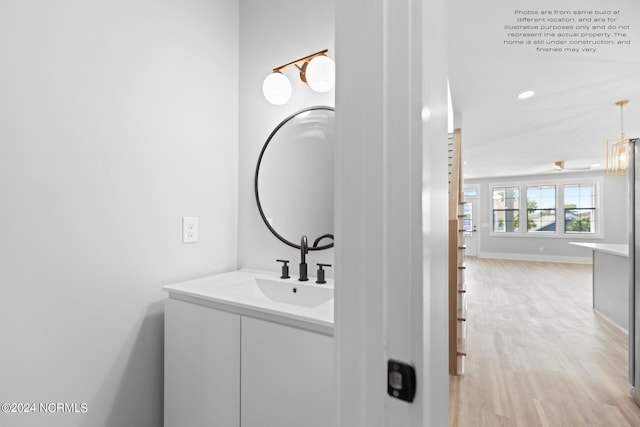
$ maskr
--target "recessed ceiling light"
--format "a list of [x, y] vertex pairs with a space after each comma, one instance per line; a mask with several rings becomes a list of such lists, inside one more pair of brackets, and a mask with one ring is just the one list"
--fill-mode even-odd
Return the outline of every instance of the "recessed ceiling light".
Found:
[[525, 99], [533, 97], [535, 94], [535, 92], [531, 90], [527, 90], [529, 91], [525, 91], [518, 94], [518, 98], [521, 99]]

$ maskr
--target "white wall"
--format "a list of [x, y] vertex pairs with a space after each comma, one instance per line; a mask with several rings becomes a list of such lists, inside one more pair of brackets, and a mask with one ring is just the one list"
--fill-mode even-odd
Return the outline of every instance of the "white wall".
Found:
[[[238, 7], [234, 0], [189, 0], [92, 2], [35, 0], [27, 2], [3, 2], [0, 13], [0, 333], [0, 402], [87, 403], [87, 414], [0, 414], [1, 426], [162, 426], [163, 299], [162, 285], [194, 277], [232, 269], [237, 267]], [[181, 244], [181, 216], [200, 217], [200, 243], [187, 245]]]
[[[329, 56], [335, 59], [334, 44], [334, 12], [333, 1], [289, 0], [277, 0], [266, 2], [262, 0], [242, 0], [240, 6], [240, 132], [239, 185], [239, 263], [241, 267], [259, 269], [279, 272], [279, 263], [275, 262], [276, 258], [290, 259], [292, 277], [297, 276], [300, 251], [286, 245], [273, 236], [260, 217], [254, 195], [254, 177], [256, 165], [260, 151], [270, 133], [284, 118], [303, 108], [316, 105], [334, 106], [334, 90], [324, 94], [314, 92], [299, 80], [295, 67], [287, 67], [283, 72], [292, 81], [293, 95], [289, 103], [282, 106], [275, 106], [268, 103], [262, 94], [262, 82], [274, 67], [284, 64], [325, 48], [330, 49]], [[311, 252], [307, 258], [309, 274], [315, 276], [317, 262], [333, 264], [333, 249]], [[296, 194], [290, 194], [291, 208], [295, 210]], [[327, 277], [333, 277], [333, 268], [328, 268]], [[309, 173], [315, 173], [314, 165], [309, 163]]]
[[[569, 241], [608, 243], [628, 243], [628, 176], [606, 176], [603, 171], [592, 172], [532, 176], [466, 180], [465, 187], [478, 187], [479, 214], [480, 218], [476, 223], [478, 232], [478, 257], [549, 261], [572, 262], [591, 262], [591, 250], [568, 245]], [[491, 224], [490, 185], [495, 183], [534, 182], [546, 181], [555, 177], [560, 180], [565, 179], [594, 178], [603, 179], [604, 183], [601, 189], [603, 198], [601, 208], [604, 215], [604, 228], [602, 238], [597, 239], [583, 238], [582, 236], [565, 238], [559, 237], [526, 237], [490, 236], [490, 229]]]

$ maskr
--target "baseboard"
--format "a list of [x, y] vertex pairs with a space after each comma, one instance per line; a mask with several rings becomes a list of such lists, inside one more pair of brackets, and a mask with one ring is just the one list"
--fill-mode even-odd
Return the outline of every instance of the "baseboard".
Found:
[[545, 262], [568, 263], [581, 264], [592, 264], [592, 257], [583, 257], [563, 256], [532, 254], [502, 253], [478, 252], [478, 258], [502, 259], [509, 260]]
[[604, 314], [598, 310], [594, 308], [593, 310], [600, 318], [604, 320], [613, 327], [617, 329], [627, 335], [629, 334], [628, 330], [623, 327], [615, 322]]

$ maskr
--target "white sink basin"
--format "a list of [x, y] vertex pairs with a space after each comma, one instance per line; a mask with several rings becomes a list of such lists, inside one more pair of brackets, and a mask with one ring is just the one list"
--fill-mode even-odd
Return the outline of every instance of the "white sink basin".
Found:
[[252, 299], [256, 299], [265, 298], [270, 301], [281, 303], [294, 305], [311, 308], [317, 307], [333, 299], [333, 288], [319, 285], [307, 282], [300, 282], [295, 279], [280, 280], [261, 277], [256, 277], [237, 283], [231, 284], [224, 289], [228, 294], [236, 296], [245, 296]]
[[290, 304], [298, 305], [306, 307], [316, 307], [333, 299], [333, 289], [311, 284], [290, 282], [288, 283], [260, 278], [256, 278], [255, 282], [260, 291], [270, 300]]
[[333, 334], [333, 308], [334, 288], [332, 279], [327, 279], [327, 284], [316, 284], [313, 276], [306, 282], [299, 282], [295, 276], [289, 279], [280, 279], [276, 274], [243, 270], [201, 278], [163, 287], [170, 293], [170, 297], [208, 306], [243, 315], [247, 315], [329, 334]]

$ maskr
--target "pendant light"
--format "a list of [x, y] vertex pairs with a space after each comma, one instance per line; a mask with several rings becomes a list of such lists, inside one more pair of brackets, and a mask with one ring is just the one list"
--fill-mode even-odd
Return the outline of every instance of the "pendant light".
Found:
[[630, 101], [626, 100], [620, 100], [615, 103], [615, 105], [620, 107], [620, 115], [621, 129], [619, 138], [607, 140], [606, 173], [612, 175], [619, 175], [624, 174], [627, 172], [629, 165], [629, 139], [625, 138], [624, 129], [624, 123], [623, 108]]

